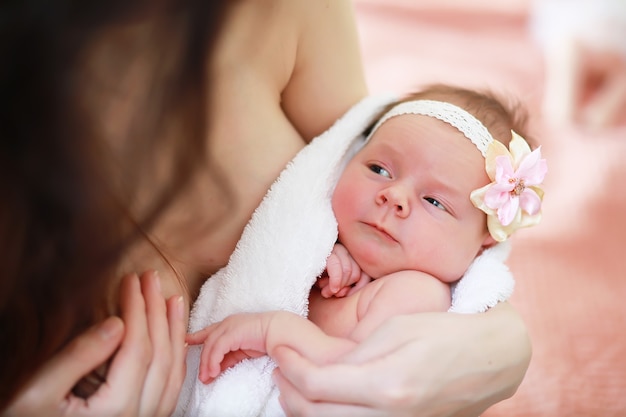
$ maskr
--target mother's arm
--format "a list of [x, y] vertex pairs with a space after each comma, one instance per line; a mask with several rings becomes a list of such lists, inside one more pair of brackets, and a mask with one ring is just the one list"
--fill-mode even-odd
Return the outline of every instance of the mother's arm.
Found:
[[317, 363], [305, 353], [284, 347], [277, 348], [274, 355], [279, 367], [276, 377], [281, 393], [281, 402], [289, 416], [312, 415], [339, 416], [350, 415], [387, 415], [433, 417], [477, 416], [490, 406], [513, 395], [521, 382], [529, 365], [531, 348], [527, 331], [519, 315], [508, 303], [501, 303], [486, 313], [465, 315], [449, 313], [421, 313], [391, 318], [349, 353], [331, 364]]
[[355, 17], [352, 0], [315, 1], [305, 0], [283, 0], [277, 4], [282, 4], [285, 25], [289, 22], [296, 25], [298, 34], [295, 58], [291, 75], [287, 84], [281, 92], [281, 103], [283, 110], [293, 125], [305, 140], [309, 141], [327, 129], [351, 107], [367, 95], [367, 90]]

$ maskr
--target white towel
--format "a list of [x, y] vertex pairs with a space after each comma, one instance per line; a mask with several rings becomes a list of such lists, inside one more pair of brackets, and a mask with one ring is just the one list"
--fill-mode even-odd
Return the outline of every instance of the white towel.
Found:
[[[206, 281], [192, 309], [189, 330], [195, 332], [234, 313], [274, 310], [287, 310], [306, 317], [308, 312], [308, 294], [317, 277], [322, 273], [337, 237], [336, 221], [331, 208], [331, 195], [345, 164], [364, 143], [363, 131], [394, 97], [368, 97], [356, 105], [327, 131], [315, 139], [290, 162], [272, 186], [248, 223], [227, 265]], [[227, 371], [207, 386], [198, 380], [200, 346], [191, 346], [187, 360], [187, 374], [174, 416], [258, 417], [275, 417], [284, 415], [278, 401], [278, 391], [270, 378], [275, 364], [267, 357], [245, 360]], [[481, 312], [510, 296], [513, 288], [513, 278], [503, 262], [508, 252], [507, 247], [500, 244], [476, 259], [471, 269], [472, 277], [465, 276], [454, 290], [451, 312]]]

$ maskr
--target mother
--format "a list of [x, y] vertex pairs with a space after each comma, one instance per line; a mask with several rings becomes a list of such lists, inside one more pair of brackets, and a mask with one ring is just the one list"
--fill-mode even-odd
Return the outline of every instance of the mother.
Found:
[[[254, 208], [281, 169], [303, 146], [367, 94], [351, 5], [349, 0], [116, 1], [28, 0], [1, 5], [0, 40], [2, 108], [0, 115], [1, 171], [0, 248], [4, 257], [0, 297], [0, 408], [14, 415], [168, 415], [174, 407], [184, 371], [184, 329], [190, 306], [204, 278], [225, 264]], [[285, 409], [292, 415], [371, 415], [394, 414], [443, 416], [476, 414], [515, 391], [528, 365], [530, 348], [524, 326], [510, 306], [504, 304], [485, 314], [465, 317], [448, 314], [401, 317], [382, 326], [378, 333], [340, 364], [322, 365], [286, 349], [278, 359], [281, 372], [278, 377]], [[366, 377], [376, 371], [376, 381]]]

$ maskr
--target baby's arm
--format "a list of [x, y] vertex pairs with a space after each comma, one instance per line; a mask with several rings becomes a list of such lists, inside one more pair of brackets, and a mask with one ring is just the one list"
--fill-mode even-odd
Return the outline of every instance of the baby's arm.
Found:
[[186, 340], [190, 344], [203, 344], [200, 362], [199, 379], [205, 383], [211, 382], [219, 373], [246, 358], [253, 358], [267, 354], [271, 356], [275, 348], [281, 345], [291, 347], [315, 359], [321, 364], [340, 355], [354, 347], [354, 343], [346, 339], [328, 336], [309, 320], [294, 313], [283, 311], [269, 311], [271, 312], [235, 314], [198, 332], [188, 335]]
[[359, 266], [342, 244], [336, 243], [327, 261], [326, 270], [326, 274], [316, 282], [321, 291], [321, 295], [325, 298], [334, 297], [344, 297], [354, 293], [371, 281], [371, 278], [361, 270]]
[[[318, 298], [310, 305], [313, 322], [294, 313], [283, 311], [235, 314], [187, 337], [187, 343], [204, 345], [201, 355], [199, 378], [203, 383], [209, 383], [221, 372], [246, 358], [253, 358], [267, 354], [271, 357], [276, 346], [288, 346], [319, 363], [325, 363], [347, 352], [387, 319], [395, 315], [432, 311], [446, 311], [450, 305], [450, 289], [448, 285], [427, 274], [415, 271], [401, 271], [375, 280], [352, 296], [328, 299]], [[350, 325], [351, 331], [343, 333], [349, 337], [334, 337], [324, 333], [340, 322], [353, 322], [356, 315], [357, 323]], [[318, 309], [328, 310], [321, 313]]]
[[447, 311], [451, 303], [451, 297], [449, 285], [425, 273], [414, 271], [400, 271], [375, 280], [371, 282], [359, 291], [349, 296], [341, 298], [323, 298], [315, 288], [311, 293], [309, 300], [309, 319], [327, 334], [348, 339], [359, 342], [387, 319], [397, 315], [425, 312]]
[[451, 304], [450, 286], [429, 274], [408, 270], [394, 273], [378, 279], [366, 286], [361, 292], [357, 307], [357, 323], [349, 338], [353, 340], [359, 342], [369, 335], [380, 325], [389, 318], [398, 315], [425, 312], [444, 312], [448, 310]]

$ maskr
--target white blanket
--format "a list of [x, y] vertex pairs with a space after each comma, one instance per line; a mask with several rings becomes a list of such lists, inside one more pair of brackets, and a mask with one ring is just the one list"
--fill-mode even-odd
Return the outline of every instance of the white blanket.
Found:
[[[234, 313], [274, 310], [287, 310], [306, 317], [308, 312], [308, 294], [317, 277], [322, 273], [337, 236], [336, 222], [331, 207], [331, 196], [335, 185], [346, 163], [362, 145], [364, 139], [363, 132], [377, 114], [391, 101], [392, 97], [369, 97], [356, 105], [327, 131], [315, 139], [290, 162], [270, 189], [247, 225], [227, 265], [206, 281], [192, 309], [189, 330], [195, 332]], [[200, 346], [191, 346], [187, 360], [187, 374], [174, 416], [260, 417], [284, 416], [277, 399], [278, 391], [270, 378], [275, 365], [270, 358], [264, 357], [243, 361], [223, 374], [211, 384], [205, 385], [197, 378], [200, 353]], [[510, 296], [514, 284], [512, 276], [503, 262], [508, 254], [508, 245], [499, 244], [479, 257], [454, 289], [451, 311], [460, 313], [481, 312]]]

